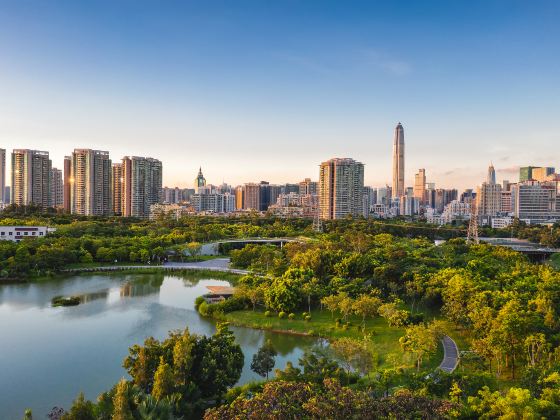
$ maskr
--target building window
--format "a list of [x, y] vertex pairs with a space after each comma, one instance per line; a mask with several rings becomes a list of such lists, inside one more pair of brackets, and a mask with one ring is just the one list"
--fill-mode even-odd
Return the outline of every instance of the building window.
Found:
[[43, 232], [39, 232], [39, 235], [42, 236], [43, 234]]
[[9, 236], [13, 236], [13, 232], [9, 232]]
[[1, 232], [1, 236], [4, 236], [5, 234], [5, 232]]

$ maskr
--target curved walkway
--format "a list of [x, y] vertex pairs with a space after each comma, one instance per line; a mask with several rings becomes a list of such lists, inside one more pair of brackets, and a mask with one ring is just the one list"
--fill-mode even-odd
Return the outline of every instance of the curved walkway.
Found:
[[228, 258], [217, 258], [215, 259], [192, 263], [178, 263], [180, 262], [165, 263], [162, 265], [128, 265], [110, 266], [88, 267], [69, 269], [61, 270], [64, 272], [88, 272], [113, 271], [143, 269], [174, 270], [207, 270], [212, 271], [227, 272], [235, 274], [248, 274], [247, 270], [234, 269], [229, 267], [230, 259]]
[[441, 340], [444, 350], [444, 358], [438, 368], [448, 373], [452, 373], [456, 368], [458, 364], [459, 360], [459, 351], [457, 345], [453, 339], [446, 335]]

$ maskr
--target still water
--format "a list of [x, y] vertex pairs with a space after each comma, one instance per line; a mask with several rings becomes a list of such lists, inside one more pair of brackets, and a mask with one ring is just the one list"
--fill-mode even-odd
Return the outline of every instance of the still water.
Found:
[[[189, 328], [191, 332], [210, 335], [216, 330], [212, 321], [200, 317], [193, 307], [195, 298], [207, 292], [206, 285], [228, 285], [226, 281], [159, 274], [140, 275], [119, 273], [104, 275], [81, 275], [32, 284], [0, 285], [0, 419], [21, 419], [25, 408], [32, 408], [35, 418], [44, 418], [53, 406], [68, 407], [79, 391], [83, 391], [87, 398], [92, 399], [128, 374], [121, 366], [131, 344], [141, 343], [150, 335], [162, 340], [170, 330]], [[252, 356], [265, 339], [270, 339], [278, 352], [276, 367], [284, 368], [288, 360], [296, 363], [306, 347], [313, 345], [315, 341], [309, 338], [231, 327], [246, 357], [240, 383], [259, 378], [249, 369]], [[80, 295], [83, 303], [73, 307], [51, 307], [51, 299], [58, 295]]]

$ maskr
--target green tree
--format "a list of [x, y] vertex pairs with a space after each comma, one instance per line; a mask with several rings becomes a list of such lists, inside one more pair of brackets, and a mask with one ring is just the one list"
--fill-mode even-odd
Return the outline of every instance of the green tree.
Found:
[[331, 312], [331, 317], [334, 318], [334, 313], [339, 310], [340, 301], [344, 298], [344, 296], [339, 294], [335, 295], [332, 295], [326, 296], [321, 299], [321, 303]]
[[436, 332], [432, 329], [421, 324], [419, 325], [414, 325], [407, 328], [404, 336], [399, 339], [400, 344], [404, 351], [409, 352], [414, 354], [416, 358], [416, 363], [417, 371], [419, 371], [424, 357], [427, 355], [433, 354], [437, 349], [438, 338]]
[[113, 411], [112, 420], [133, 420], [133, 415], [130, 407], [129, 392], [129, 384], [124, 378], [120, 380], [115, 389], [115, 393], [113, 397]]
[[349, 316], [353, 311], [354, 305], [354, 300], [348, 296], [344, 293], [342, 298], [339, 302], [339, 307], [338, 305], [339, 310], [342, 315], [344, 320], [347, 321]]
[[353, 312], [357, 315], [362, 317], [362, 326], [365, 331], [366, 317], [374, 318], [378, 314], [378, 310], [382, 303], [381, 299], [379, 297], [379, 291], [373, 295], [369, 295], [365, 294], [360, 295], [353, 303]]
[[85, 399], [84, 394], [80, 393], [73, 403], [69, 411], [63, 414], [61, 420], [95, 420], [96, 418], [94, 408], [94, 404], [90, 401]]
[[257, 353], [254, 354], [251, 364], [251, 370], [252, 370], [259, 375], [265, 377], [268, 381], [268, 375], [273, 369], [275, 365], [275, 358], [277, 354], [276, 350], [274, 349], [270, 340], [266, 340], [264, 344], [258, 349]]
[[154, 378], [154, 385], [151, 394], [158, 402], [164, 398], [169, 396], [173, 393], [174, 389], [174, 377], [173, 372], [171, 368], [161, 356], [159, 365], [155, 373]]
[[196, 259], [199, 255], [201, 252], [202, 248], [202, 244], [198, 242], [191, 242], [186, 245], [186, 250], [191, 258]]

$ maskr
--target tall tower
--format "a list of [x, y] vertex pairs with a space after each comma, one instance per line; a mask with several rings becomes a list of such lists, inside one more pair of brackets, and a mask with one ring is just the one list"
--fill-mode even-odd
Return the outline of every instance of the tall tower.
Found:
[[393, 179], [392, 192], [394, 198], [401, 198], [404, 194], [404, 176], [405, 172], [404, 159], [404, 130], [402, 125], [399, 121], [395, 129], [393, 149]]
[[496, 175], [494, 167], [492, 163], [491, 164], [488, 168], [487, 183], [492, 185], [496, 184]]
[[194, 181], [195, 191], [197, 193], [199, 192], [199, 188], [202, 187], [206, 186], [206, 181], [204, 177], [200, 166], [198, 174]]

